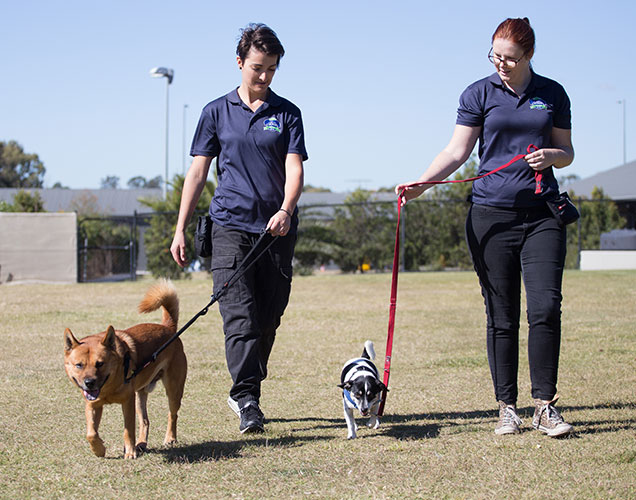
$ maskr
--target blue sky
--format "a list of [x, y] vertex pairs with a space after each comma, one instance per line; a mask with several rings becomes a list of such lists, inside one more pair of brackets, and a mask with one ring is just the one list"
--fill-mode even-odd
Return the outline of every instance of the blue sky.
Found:
[[636, 1], [516, 2], [512, 5], [467, 1], [287, 1], [253, 2], [111, 0], [107, 2], [21, 0], [3, 4], [0, 42], [3, 52], [0, 85], [0, 141], [17, 140], [28, 153], [37, 153], [46, 166], [45, 187], [58, 182], [72, 188], [98, 188], [103, 177], [118, 176], [122, 187], [133, 176], [155, 177], [164, 173], [165, 80], [148, 76], [152, 66], [172, 67], [176, 74], [170, 89], [169, 176], [183, 171], [184, 132], [187, 152], [200, 110], [206, 103], [238, 86], [241, 78], [234, 59], [239, 29], [250, 22], [265, 22], [277, 32], [287, 51], [272, 85], [273, 90], [297, 104], [303, 112], [309, 160], [305, 163], [306, 183], [346, 192], [359, 187], [373, 189], [417, 178], [452, 135], [459, 95], [468, 84], [493, 72], [486, 57], [494, 28], [506, 17], [529, 17], [538, 41], [533, 64], [536, 72], [561, 82], [571, 98], [576, 161], [562, 174], [575, 174], [583, 178], [623, 163], [623, 107], [616, 101], [627, 99], [627, 162], [636, 158], [636, 29]]

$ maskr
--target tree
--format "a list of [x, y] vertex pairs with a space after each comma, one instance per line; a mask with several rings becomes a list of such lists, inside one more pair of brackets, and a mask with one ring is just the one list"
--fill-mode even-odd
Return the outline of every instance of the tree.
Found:
[[135, 176], [128, 180], [127, 184], [128, 188], [135, 189], [141, 189], [160, 188], [162, 184], [162, 176], [157, 176], [151, 179], [147, 179], [142, 176]]
[[[151, 218], [150, 225], [144, 236], [149, 269], [155, 277], [162, 277], [177, 279], [190, 276], [187, 270], [181, 269], [174, 261], [169, 250], [174, 234], [185, 176], [175, 175], [172, 183], [173, 189], [167, 192], [167, 199], [140, 199], [141, 203], [152, 208], [155, 212]], [[215, 186], [212, 181], [207, 181], [196, 207], [195, 212], [206, 213], [214, 192]], [[187, 229], [186, 252], [191, 260], [194, 256], [194, 243], [192, 238], [197, 220], [194, 216]]]
[[101, 184], [100, 188], [103, 189], [117, 189], [119, 184], [120, 178], [117, 176], [108, 176], [102, 179], [101, 180]]
[[310, 184], [305, 184], [303, 187], [303, 192], [330, 192], [332, 191], [328, 188], [314, 186]]
[[31, 192], [33, 193], [23, 190], [19, 190], [14, 196], [12, 205], [5, 202], [0, 202], [0, 212], [44, 212], [43, 201], [38, 191]]
[[295, 272], [301, 275], [307, 275], [313, 272], [314, 267], [329, 263], [333, 259], [335, 251], [336, 239], [334, 231], [322, 212], [310, 209], [302, 209], [299, 215], [298, 238], [295, 248], [294, 256], [296, 261]]
[[595, 187], [592, 192], [591, 201], [581, 197], [578, 201], [572, 192], [572, 199], [579, 209], [580, 213], [580, 220], [568, 226], [568, 249], [566, 259], [566, 268], [576, 268], [579, 246], [579, 230], [580, 236], [581, 249], [600, 249], [600, 234], [616, 229], [621, 229], [625, 227], [626, 221], [619, 213], [617, 206], [610, 198], [606, 196], [601, 188]]
[[37, 154], [26, 154], [21, 146], [15, 141], [4, 142], [0, 141], [0, 188], [41, 188], [43, 185], [43, 180], [45, 172], [45, 168], [43, 164], [39, 159]]
[[130, 244], [131, 235], [129, 225], [102, 216], [97, 203], [97, 197], [88, 192], [74, 198], [70, 206], [78, 214], [78, 233], [82, 242], [80, 246], [84, 248], [84, 252], [80, 261], [81, 273], [89, 279], [105, 276], [111, 274], [130, 273], [130, 264], [127, 252], [123, 253], [121, 249]]
[[[424, 197], [409, 203], [403, 208], [405, 240], [404, 247], [404, 265], [406, 269], [416, 270], [423, 266], [435, 269], [442, 269], [446, 267], [470, 268], [471, 264], [465, 241], [464, 230], [467, 208], [466, 200], [472, 189], [472, 183], [450, 183], [436, 186], [429, 190]], [[477, 158], [473, 155], [451, 179], [456, 180], [474, 177], [477, 172], [478, 166]]]
[[127, 181], [127, 186], [132, 189], [139, 188], [144, 188], [147, 182], [144, 176], [136, 176], [131, 178]]
[[373, 202], [370, 198], [371, 194], [367, 191], [359, 189], [350, 194], [345, 201], [345, 207], [335, 209], [335, 219], [332, 225], [335, 243], [334, 260], [343, 272], [363, 271], [368, 266], [377, 270], [389, 266], [392, 260], [392, 245], [395, 217], [393, 204]]

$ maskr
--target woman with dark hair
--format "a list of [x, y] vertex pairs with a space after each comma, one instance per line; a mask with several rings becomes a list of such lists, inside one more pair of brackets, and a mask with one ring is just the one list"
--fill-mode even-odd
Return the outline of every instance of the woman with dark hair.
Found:
[[[570, 166], [574, 157], [571, 135], [570, 101], [563, 87], [554, 81], [536, 74], [531, 65], [535, 47], [534, 32], [527, 18], [504, 20], [494, 32], [488, 58], [494, 66], [495, 73], [470, 85], [461, 95], [455, 130], [449, 143], [436, 157], [418, 181], [435, 181], [445, 179], [466, 161], [479, 139], [479, 174], [485, 174], [504, 164], [533, 144], [538, 148], [510, 166], [474, 182], [466, 224], [466, 238], [485, 302], [487, 318], [487, 351], [495, 395], [499, 405], [499, 419], [494, 432], [499, 435], [519, 433], [521, 421], [516, 414], [521, 280], [526, 290], [529, 329], [528, 354], [535, 409], [532, 426], [552, 437], [568, 435], [572, 430], [554, 406], [557, 399], [556, 390], [561, 333], [562, 280], [566, 249], [566, 228], [560, 226], [546, 205], [546, 201], [557, 196], [559, 188], [552, 169]], [[417, 186], [401, 184], [395, 187], [403, 203], [420, 195], [431, 185]]]
[[209, 211], [213, 223], [211, 268], [216, 291], [222, 286], [258, 240], [263, 229], [278, 237], [268, 251], [233, 284], [219, 300], [219, 308], [223, 321], [227, 365], [233, 381], [227, 402], [240, 418], [240, 432], [263, 432], [264, 418], [259, 406], [261, 383], [267, 376], [267, 366], [278, 326], [289, 299], [292, 276], [292, 264], [298, 221], [296, 206], [303, 188], [303, 161], [307, 159], [301, 113], [293, 103], [277, 95], [269, 88], [285, 50], [274, 31], [262, 24], [252, 24], [243, 30], [237, 48], [237, 62], [242, 78], [238, 88], [206, 105], [203, 109], [192, 143], [191, 154], [194, 158], [184, 182], [177, 225], [170, 250], [175, 261], [182, 267], [188, 263], [185, 253], [185, 231], [203, 189], [212, 159], [218, 156], [217, 169], [218, 184]]

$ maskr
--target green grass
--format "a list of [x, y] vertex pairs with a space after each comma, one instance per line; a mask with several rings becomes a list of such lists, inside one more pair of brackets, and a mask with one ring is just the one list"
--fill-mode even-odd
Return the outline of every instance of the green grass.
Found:
[[[215, 306], [182, 336], [190, 367], [179, 422], [179, 444], [170, 448], [161, 446], [166, 423], [167, 402], [161, 385], [149, 396], [150, 425], [149, 452], [134, 461], [122, 459], [123, 421], [119, 405], [106, 407], [100, 430], [107, 447], [106, 459], [93, 456], [85, 439], [84, 404], [78, 390], [67, 380], [62, 363], [63, 331], [68, 325], [78, 337], [104, 330], [109, 323], [120, 329], [158, 316], [140, 317], [135, 309], [151, 280], [133, 283], [1, 286], [0, 417], [0, 498], [245, 498], [356, 498], [636, 498], [636, 272], [587, 272], [571, 271], [565, 275], [559, 406], [577, 431], [571, 439], [553, 440], [531, 429], [531, 404], [525, 339], [521, 345], [520, 406], [524, 432], [517, 436], [494, 436], [495, 405], [485, 351], [485, 315], [477, 280], [473, 273], [417, 273], [400, 275], [396, 328], [389, 396], [382, 425], [377, 431], [361, 427], [357, 441], [347, 441], [338, 384], [342, 363], [360, 353], [365, 339], [375, 341], [379, 367], [383, 364], [390, 284], [389, 274], [295, 277], [292, 295], [270, 362], [270, 377], [264, 382], [262, 406], [269, 421], [265, 435], [241, 436], [236, 418], [225, 403], [230, 382], [226, 369], [220, 319]], [[210, 282], [205, 279], [175, 282], [180, 296], [182, 325], [209, 301]]]

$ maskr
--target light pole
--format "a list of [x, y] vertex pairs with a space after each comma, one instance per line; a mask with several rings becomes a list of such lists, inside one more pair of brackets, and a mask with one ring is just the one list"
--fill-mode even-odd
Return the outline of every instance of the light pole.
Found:
[[622, 104], [623, 110], [623, 165], [627, 164], [626, 163], [626, 99], [624, 99], [617, 101], [618, 104]]
[[168, 170], [169, 132], [169, 87], [172, 82], [174, 75], [173, 69], [161, 67], [156, 67], [150, 70], [150, 75], [155, 78], [166, 77], [167, 81], [166, 92], [166, 112], [165, 135], [165, 175], [163, 185], [163, 194], [164, 200], [167, 199], [167, 188], [169, 169]]
[[185, 161], [186, 153], [185, 154], [186, 146], [186, 111], [188, 107], [188, 104], [184, 104], [183, 109], [183, 115], [182, 138], [182, 173], [185, 177], [185, 169], [186, 159]]

